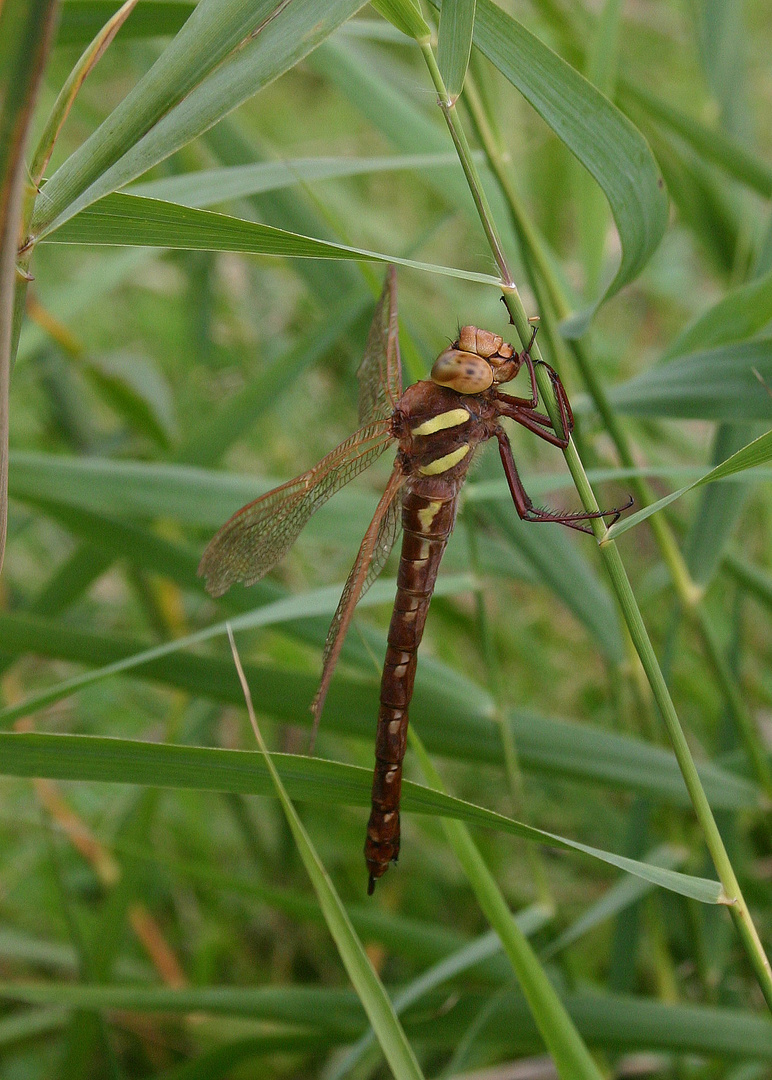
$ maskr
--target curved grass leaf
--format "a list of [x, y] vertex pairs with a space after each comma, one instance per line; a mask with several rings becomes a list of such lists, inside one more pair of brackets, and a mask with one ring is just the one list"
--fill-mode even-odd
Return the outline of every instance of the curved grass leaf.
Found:
[[713, 347], [744, 340], [763, 330], [772, 320], [772, 270], [762, 276], [731, 290], [717, 303], [702, 314], [681, 332], [665, 351], [661, 359], [666, 362], [675, 357]]
[[[720, 565], [724, 551], [742, 516], [752, 488], [747, 487], [737, 490], [726, 484], [707, 485], [700, 493], [699, 503], [693, 516], [683, 546], [685, 559], [692, 580], [704, 588], [711, 582]], [[716, 430], [713, 443], [712, 462], [718, 465], [743, 448], [752, 436], [760, 432], [760, 424], [721, 424]]]
[[[622, 113], [586, 79], [490, 0], [478, 0], [473, 43], [524, 96], [558, 137], [597, 181], [607, 197], [620, 237], [622, 256], [616, 275], [599, 303], [613, 296], [621, 287], [636, 277], [656, 249], [667, 227], [668, 203], [659, 169], [643, 136]], [[568, 330], [571, 337], [582, 334], [598, 304], [574, 317]]]
[[152, 246], [192, 250], [231, 251], [298, 258], [335, 259], [392, 263], [495, 286], [498, 280], [493, 276], [425, 263], [320, 240], [244, 219], [139, 196], [114, 193], [80, 211], [75, 218], [64, 220], [61, 226], [55, 223], [46, 238], [47, 243]]
[[396, 1080], [422, 1080], [423, 1076], [415, 1054], [406, 1037], [390, 999], [364, 948], [295, 808], [286, 790], [264, 741], [254, 713], [249, 689], [236, 647], [232, 631], [229, 624], [228, 637], [243, 690], [251, 723], [274, 790], [278, 797], [297, 848], [315, 891], [328, 928], [334, 940], [343, 964], [369, 1019], [376, 1037]]
[[[559, 997], [526, 937], [518, 926], [498, 886], [465, 825], [459, 821], [443, 820], [443, 827], [449, 843], [489, 924], [499, 937], [550, 1055], [562, 1080], [600, 1080], [600, 1073]], [[410, 744], [417, 753], [422, 771], [435, 790], [442, 790], [440, 778], [414, 729], [409, 732]]]
[[[44, 777], [54, 779], [124, 783], [259, 795], [274, 795], [273, 782], [263, 756], [252, 751], [235, 751], [89, 736], [4, 732], [0, 734], [0, 771], [9, 776]], [[675, 892], [709, 904], [722, 903], [720, 883], [630, 859], [535, 828], [438, 791], [404, 781], [402, 807], [407, 812], [449, 817], [569, 851], [579, 852]], [[275, 754], [271, 755], [291, 799], [331, 805], [370, 806], [372, 778], [371, 771], [337, 762], [297, 755]]]
[[609, 398], [615, 408], [630, 415], [731, 421], [768, 420], [770, 416], [770, 397], [765, 385], [772, 385], [772, 337], [697, 352], [666, 364], [655, 366], [610, 391]]
[[[41, 984], [21, 981], [0, 983], [2, 998], [39, 1005], [63, 1002], [69, 1008], [99, 1008], [136, 1011], [207, 1012], [255, 1017], [304, 1026], [313, 1018], [324, 1031], [337, 1032], [341, 1041], [361, 1035], [367, 1019], [353, 991], [303, 986], [278, 989], [216, 986], [176, 989], [155, 986], [97, 985], [62, 983]], [[580, 1032], [591, 1045], [627, 1051], [636, 1049], [724, 1056], [764, 1062], [772, 1061], [772, 1027], [766, 1017], [737, 1008], [668, 1003], [638, 996], [584, 992], [564, 995], [566, 1005]], [[524, 999], [508, 993], [491, 1012], [487, 1031], [480, 1034], [488, 1052], [500, 1055], [543, 1053], [543, 1045]], [[487, 1001], [461, 991], [456, 1007], [447, 1010], [447, 996], [439, 995], [424, 1014], [407, 1020], [408, 1029], [430, 1046], [448, 1051], [458, 1043], [458, 1035]]]
[[363, 5], [363, 0], [305, 0], [300, 4], [276, 0], [201, 0], [184, 26], [144, 78], [79, 149], [57, 171], [41, 193], [40, 206], [32, 226], [39, 237], [94, 202], [122, 187], [199, 135], [298, 62]]
[[125, 193], [163, 200], [199, 208], [305, 183], [328, 179], [409, 170], [418, 172], [459, 166], [457, 154], [448, 152], [348, 158], [342, 157], [297, 158], [284, 161], [272, 161], [185, 173], [131, 185]]
[[454, 102], [462, 92], [470, 57], [475, 16], [476, 0], [444, 0], [441, 12], [438, 31], [437, 63], [450, 99]]
[[31, 184], [37, 189], [40, 185], [57, 139], [75, 100], [85, 80], [101, 58], [136, 5], [137, 0], [125, 0], [124, 4], [100, 28], [91, 42], [70, 73], [55, 102], [33, 154], [29, 171]]
[[[663, 748], [600, 729], [522, 711], [510, 711], [509, 718], [522, 767], [583, 782], [610, 784], [680, 805], [688, 804], [685, 786], [673, 756]], [[166, 654], [136, 667], [131, 662], [143, 653], [143, 644], [135, 640], [77, 630], [50, 619], [0, 613], [0, 653], [12, 656], [31, 653], [100, 667], [120, 663], [125, 672], [131, 665], [137, 675], [211, 700], [239, 704], [242, 698], [231, 662], [222, 658], [176, 651], [171, 643]], [[413, 712], [420, 720], [425, 743], [433, 753], [496, 766], [502, 763], [501, 732], [493, 717], [494, 705], [482, 687], [465, 679], [444, 664], [423, 657], [416, 676]], [[260, 711], [295, 724], [311, 724], [310, 712], [300, 703], [312, 701], [319, 676], [250, 663], [247, 668], [252, 694]], [[325, 729], [370, 741], [378, 688], [375, 680], [338, 674], [332, 685], [325, 715]], [[698, 771], [714, 808], [757, 807], [758, 791], [751, 782], [708, 763], [702, 763]], [[90, 675], [63, 683], [26, 702], [0, 710], [0, 719], [7, 721], [84, 686]], [[320, 620], [317, 637], [321, 646], [327, 626]], [[375, 598], [380, 586], [376, 584], [368, 595]], [[328, 602], [338, 599], [331, 590]]]
[[716, 481], [741, 471], [747, 470], [772, 459], [772, 431], [769, 431], [738, 451], [695, 482], [663, 498], [625, 519], [619, 521], [608, 530], [601, 543], [608, 542], [670, 504], [687, 492], [702, 485]]
[[431, 35], [431, 29], [424, 19], [421, 12], [419, 0], [371, 0], [373, 7], [386, 19], [404, 34], [417, 40], [428, 39]]
[[718, 165], [730, 176], [754, 190], [767, 199], [772, 197], [772, 167], [760, 157], [752, 153], [740, 142], [717, 127], [706, 126], [655, 94], [649, 88], [622, 79], [620, 91], [623, 104], [631, 101], [640, 110], [678, 135], [704, 160]]

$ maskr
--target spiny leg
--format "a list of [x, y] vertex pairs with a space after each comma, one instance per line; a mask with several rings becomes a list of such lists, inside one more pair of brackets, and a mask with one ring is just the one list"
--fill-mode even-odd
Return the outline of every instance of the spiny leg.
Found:
[[[509, 441], [503, 429], [499, 428], [496, 432], [503, 467], [518, 516], [523, 520], [536, 522], [545, 521], [553, 521], [593, 536], [592, 528], [581, 523], [593, 519], [603, 519], [608, 516], [612, 517], [609, 526], [614, 524], [625, 509], [632, 505], [632, 497], [624, 506], [605, 511], [582, 511], [566, 513], [539, 508], [535, 506], [525, 490], [517, 470]], [[551, 433], [544, 432], [542, 438]]]

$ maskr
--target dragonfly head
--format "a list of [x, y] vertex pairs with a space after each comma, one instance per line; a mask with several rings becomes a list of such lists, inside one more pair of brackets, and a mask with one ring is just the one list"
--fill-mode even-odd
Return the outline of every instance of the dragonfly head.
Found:
[[467, 395], [478, 394], [488, 389], [495, 383], [506, 382], [514, 378], [521, 365], [520, 358], [511, 345], [504, 343], [500, 336], [473, 326], [465, 326], [460, 329], [458, 340], [440, 354], [432, 369], [430, 377], [433, 382]]

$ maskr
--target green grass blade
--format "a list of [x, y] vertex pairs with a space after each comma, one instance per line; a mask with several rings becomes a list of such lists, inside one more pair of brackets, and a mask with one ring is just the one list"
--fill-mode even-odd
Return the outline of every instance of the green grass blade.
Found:
[[361, 0], [306, 0], [301, 4], [275, 0], [203, 0], [151, 70], [102, 125], [56, 172], [44, 189], [34, 226], [37, 236], [106, 195], [117, 190], [192, 140], [294, 65], [363, 5]]
[[[461, 822], [445, 820], [443, 824], [446, 836], [488, 921], [500, 939], [559, 1075], [564, 1080], [600, 1080], [600, 1073], [564, 1006], [523, 933], [518, 927], [496, 883], [465, 826]], [[440, 778], [416, 734], [412, 730], [409, 736], [412, 747], [418, 755], [422, 770], [435, 789], [442, 790]]]
[[738, 451], [695, 482], [661, 499], [631, 516], [619, 521], [609, 529], [602, 543], [615, 538], [673, 502], [689, 491], [701, 486], [756, 466], [772, 459], [772, 431], [769, 431]]
[[665, 350], [662, 356], [663, 361], [686, 354], [734, 342], [743, 341], [764, 329], [772, 320], [772, 270], [762, 276], [727, 292], [725, 296], [686, 327]]
[[[432, 991], [501, 952], [501, 942], [495, 931], [490, 931], [462, 947], [423, 972], [394, 997], [394, 1008], [398, 1014], [420, 1001]], [[352, 1071], [374, 1043], [375, 1039], [373, 1032], [368, 1032], [348, 1051], [340, 1063], [327, 1075], [326, 1080], [341, 1080], [348, 1073]], [[522, 934], [527, 937], [541, 929], [551, 918], [551, 913], [547, 908], [535, 906], [524, 910], [513, 916], [515, 922]]]
[[372, 6], [386, 19], [404, 34], [417, 40], [425, 39], [431, 37], [431, 29], [422, 16], [419, 0], [372, 0]]
[[86, 208], [54, 229], [46, 238], [49, 243], [152, 246], [192, 250], [230, 251], [298, 258], [318, 258], [391, 263], [495, 286], [498, 279], [489, 275], [429, 264], [304, 236], [248, 220], [143, 197], [115, 193]]
[[[151, 743], [105, 737], [34, 733], [0, 732], [1, 768], [3, 775], [142, 785], [206, 791], [226, 791], [263, 796], [275, 794], [270, 773], [261, 755], [254, 752]], [[402, 806], [405, 811], [456, 819], [571, 852], [578, 852], [676, 893], [710, 904], [722, 903], [720, 883], [644, 863], [541, 830], [434, 789], [404, 781]], [[291, 799], [327, 805], [370, 806], [372, 770], [300, 755], [272, 754]]]
[[[742, 516], [748, 497], [753, 489], [747, 486], [737, 490], [725, 483], [705, 487], [702, 491], [683, 546], [686, 563], [693, 580], [705, 589], [714, 577], [719, 567], [725, 550]], [[718, 427], [714, 437], [712, 460], [715, 466], [728, 459], [733, 453], [738, 452], [748, 443], [749, 438], [759, 430], [759, 424], [723, 424]]]
[[762, 338], [757, 340], [701, 351], [652, 368], [611, 390], [609, 397], [615, 408], [630, 415], [745, 422], [754, 419], [769, 420], [770, 399], [764, 384], [772, 384], [772, 338]]
[[230, 625], [228, 635], [256, 739], [297, 848], [315, 891], [326, 922], [347, 972], [373, 1028], [375, 1034], [396, 1080], [423, 1080], [423, 1075], [414, 1052], [406, 1037], [390, 999], [351, 923], [345, 908], [298, 815], [269, 753], [253, 711], [249, 687], [240, 662]]
[[[304, 986], [277, 989], [215, 986], [178, 989], [141, 985], [96, 985], [55, 982], [48, 984], [9, 981], [0, 985], [0, 994], [7, 1000], [45, 1006], [61, 1001], [69, 1008], [100, 1008], [128, 1011], [186, 1013], [204, 1012], [257, 1018], [307, 1026], [309, 1018], [318, 1018], [318, 1026], [343, 1041], [361, 1035], [366, 1019], [353, 992]], [[669, 1003], [639, 996], [606, 994], [584, 991], [565, 995], [565, 1003], [580, 1032], [595, 1046], [624, 1052], [636, 1050], [772, 1061], [772, 1027], [767, 1019], [746, 1009]], [[491, 1012], [490, 1027], [500, 1035], [492, 1045], [499, 1054], [543, 1054], [543, 1045], [524, 1000], [515, 994], [507, 994]], [[473, 994], [468, 1000], [462, 991], [458, 1007], [442, 1018], [446, 998], [437, 997], [429, 1022], [420, 1017], [409, 1024], [418, 1039], [431, 1033], [442, 1050], [452, 1049], [458, 1042], [459, 1018], [472, 1020], [480, 1006]], [[462, 1008], [467, 999], [470, 1010]]]
[[200, 208], [236, 199], [321, 180], [387, 172], [412, 171], [418, 172], [459, 167], [456, 153], [449, 153], [391, 155], [379, 157], [336, 157], [300, 158], [277, 162], [273, 161], [192, 172], [131, 185], [127, 193]]
[[[583, 783], [611, 785], [681, 806], [688, 802], [684, 784], [672, 755], [662, 748], [593, 727], [526, 712], [511, 712], [509, 718], [522, 766], [550, 776], [557, 775]], [[181, 652], [168, 645], [169, 652], [155, 660], [145, 660], [141, 667], [130, 666], [133, 658], [143, 653], [146, 646], [136, 640], [69, 628], [54, 620], [3, 613], [0, 617], [0, 651], [10, 656], [30, 653], [99, 667], [121, 663], [122, 669], [211, 700], [234, 703], [241, 700], [232, 665], [222, 658]], [[420, 717], [424, 737], [432, 753], [500, 767], [502, 761], [501, 734], [493, 715], [493, 706], [483, 688], [459, 677], [451, 668], [426, 657], [417, 674], [414, 697], [414, 714]], [[310, 725], [310, 713], [298, 703], [311, 702], [318, 684], [318, 676], [254, 663], [248, 666], [254, 696], [262, 712], [291, 723]], [[372, 713], [378, 695], [375, 681], [339, 674], [331, 687], [324, 729], [372, 741]], [[759, 795], [752, 782], [705, 762], [698, 771], [714, 808], [757, 807]], [[6, 722], [70, 693], [84, 683], [79, 679], [66, 681], [16, 706], [6, 707], [0, 714]], [[326, 628], [321, 621], [314, 632], [317, 645], [322, 646]]]
[[439, 21], [437, 55], [438, 65], [450, 98], [454, 102], [462, 92], [470, 57], [475, 17], [476, 0], [444, 0]]
[[742, 143], [717, 127], [708, 127], [653, 93], [649, 88], [623, 80], [621, 88], [622, 102], [631, 102], [650, 117], [681, 137], [698, 154], [706, 161], [719, 165], [727, 174], [754, 190], [767, 199], [772, 197], [772, 167], [760, 157], [749, 151]]

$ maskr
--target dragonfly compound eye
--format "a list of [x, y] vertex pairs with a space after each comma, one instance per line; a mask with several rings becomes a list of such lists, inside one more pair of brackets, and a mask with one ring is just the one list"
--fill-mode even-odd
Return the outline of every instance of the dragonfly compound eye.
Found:
[[431, 380], [439, 385], [447, 387], [463, 394], [475, 394], [483, 392], [493, 384], [493, 372], [489, 363], [479, 355], [454, 348], [448, 348], [436, 360], [431, 372]]

